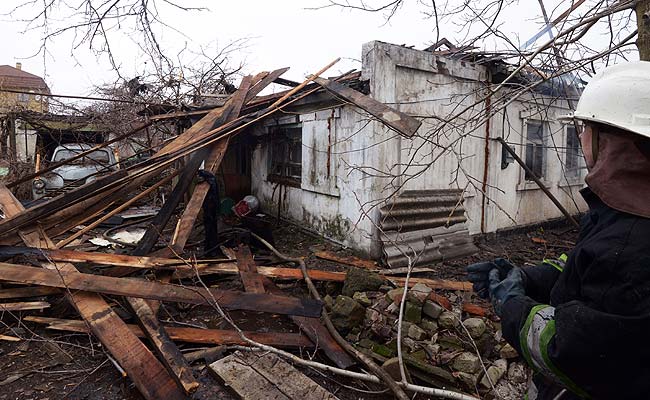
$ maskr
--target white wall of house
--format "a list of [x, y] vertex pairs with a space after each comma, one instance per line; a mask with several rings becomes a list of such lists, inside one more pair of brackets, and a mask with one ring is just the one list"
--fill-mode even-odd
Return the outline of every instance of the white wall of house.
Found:
[[[474, 234], [540, 222], [563, 215], [535, 184], [525, 180], [523, 169], [515, 162], [502, 169], [502, 145], [494, 140], [487, 140], [488, 158], [485, 200], [482, 191], [485, 168], [487, 125], [481, 117], [477, 122], [438, 129], [440, 121], [429, 116], [447, 116], [459, 113], [466, 117], [485, 115], [486, 104], [483, 99], [489, 72], [482, 66], [436, 56], [430, 53], [380, 42], [371, 42], [364, 45], [362, 51], [363, 62], [362, 79], [369, 79], [371, 97], [412, 115], [425, 117], [416, 139], [403, 138], [351, 105], [284, 117], [257, 128], [256, 135], [264, 136], [272, 125], [297, 124], [302, 127], [302, 173], [299, 187], [287, 187], [282, 200], [282, 215], [292, 218], [323, 234], [376, 257], [380, 250], [374, 225], [378, 219], [377, 206], [393, 194], [400, 191], [460, 188], [464, 189], [469, 231]], [[557, 116], [567, 112], [565, 105], [541, 96], [516, 99], [489, 121], [489, 138], [503, 137], [514, 147], [522, 159], [526, 159], [527, 126], [538, 121], [544, 125], [542, 169], [546, 186], [571, 213], [586, 208], [577, 192], [582, 184], [584, 172], [567, 183], [562, 170], [566, 161], [567, 127], [557, 121]], [[277, 213], [278, 193], [275, 184], [268, 181], [269, 145], [261, 144], [253, 152], [252, 187], [267, 212]]]
[[265, 125], [256, 128], [255, 135], [264, 136], [273, 125], [292, 126], [299, 123], [302, 127], [302, 174], [299, 187], [283, 186], [282, 191], [282, 200], [279, 202], [280, 190], [276, 183], [269, 180], [270, 153], [268, 144], [264, 143], [255, 148], [252, 156], [251, 181], [252, 191], [260, 200], [264, 211], [276, 215], [278, 206], [281, 202], [281, 215], [292, 219], [330, 238], [362, 251], [369, 251], [373, 232], [371, 219], [361, 217], [360, 205], [371, 198], [373, 180], [356, 171], [349, 170], [349, 166], [365, 163], [370, 152], [354, 150], [365, 148], [369, 140], [364, 127], [366, 122], [360, 121], [358, 112], [352, 107], [346, 106], [268, 121]]

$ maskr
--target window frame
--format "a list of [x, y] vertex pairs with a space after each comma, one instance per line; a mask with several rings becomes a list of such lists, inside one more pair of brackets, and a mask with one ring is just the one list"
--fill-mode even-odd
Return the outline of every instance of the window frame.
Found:
[[[583, 170], [586, 168], [583, 152], [577, 133], [569, 131], [575, 130], [573, 123], [564, 123], [563, 128], [564, 138], [563, 136], [565, 151], [564, 164], [562, 170], [562, 175], [560, 178], [559, 186], [570, 186], [583, 184], [584, 178]], [[573, 135], [578, 151], [576, 155], [576, 167], [571, 169], [568, 166], [568, 159], [570, 150], [568, 141], [570, 135]], [[583, 129], [583, 125], [578, 123], [578, 130]], [[576, 172], [573, 175], [568, 172], [572, 170]]]
[[30, 99], [30, 94], [26, 93], [17, 93], [17, 102], [20, 103], [29, 103]]
[[[531, 167], [528, 163], [529, 153], [529, 134], [528, 127], [533, 124], [541, 125], [542, 130], [541, 139], [541, 143], [532, 143], [537, 146], [541, 146], [542, 157], [541, 162], [541, 173], [538, 177], [542, 182], [546, 182], [548, 178], [547, 175], [548, 174], [547, 167], [548, 163], [547, 144], [550, 133], [550, 123], [546, 120], [531, 118], [525, 118], [523, 122], [522, 147], [523, 161], [534, 173], [536, 168]], [[534, 183], [534, 179], [528, 179], [526, 170], [522, 167], [521, 179], [520, 181], [525, 185], [528, 183]]]
[[[293, 187], [300, 188], [302, 180], [302, 123], [293, 123], [289, 124], [275, 125], [267, 127], [268, 133], [267, 137], [268, 141], [267, 152], [268, 150], [268, 161], [267, 165], [268, 169], [267, 177], [267, 181], [273, 183], [278, 183]], [[289, 156], [286, 162], [277, 162], [277, 148], [284, 147], [281, 151], [280, 157], [284, 160], [287, 154]], [[296, 154], [294, 146], [299, 146], [300, 151]], [[282, 169], [280, 173], [275, 172], [278, 166]], [[297, 169], [298, 173], [291, 173], [292, 169]], [[284, 135], [285, 137], [279, 136]]]

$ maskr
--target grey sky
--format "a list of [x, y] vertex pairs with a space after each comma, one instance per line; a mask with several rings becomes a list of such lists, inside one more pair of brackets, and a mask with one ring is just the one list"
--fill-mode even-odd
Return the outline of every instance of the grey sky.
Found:
[[[246, 62], [246, 72], [250, 73], [287, 66], [292, 68], [284, 77], [300, 80], [307, 74], [315, 71], [336, 57], [344, 57], [343, 61], [332, 69], [332, 73], [361, 67], [354, 59], [360, 59], [361, 44], [368, 41], [378, 40], [424, 48], [435, 40], [434, 20], [424, 18], [421, 5], [414, 1], [407, 1], [397, 15], [387, 24], [381, 13], [366, 13], [336, 8], [313, 10], [305, 9], [324, 4], [324, 0], [282, 1], [247, 0], [218, 2], [194, 0], [181, 3], [206, 6], [211, 10], [183, 12], [166, 6], [161, 7], [161, 18], [177, 31], [166, 29], [159, 31], [159, 39], [168, 53], [173, 55], [186, 45], [192, 49], [221, 47], [236, 39], [249, 38], [247, 47], [235, 57]], [[61, 94], [89, 94], [93, 86], [114, 80], [116, 76], [105, 55], [97, 56], [85, 46], [71, 50], [72, 34], [62, 35], [55, 39], [45, 56], [28, 57], [39, 50], [42, 31], [38, 29], [23, 32], [26, 23], [15, 20], [25, 17], [30, 10], [26, 9], [12, 16], [3, 15], [0, 29], [3, 39], [3, 50], [0, 64], [13, 64], [17, 61], [23, 62], [23, 69], [45, 77], [53, 92]], [[501, 27], [515, 42], [524, 42], [539, 30], [539, 7], [536, 1], [523, 1], [508, 7], [501, 20]], [[140, 75], [145, 67], [141, 52], [134, 43], [131, 32], [125, 30], [112, 36], [113, 51], [124, 76]], [[570, 1], [546, 0], [549, 11], [559, 4], [555, 16], [570, 5]], [[452, 39], [458, 36], [458, 26], [446, 25], [440, 35]], [[0, 10], [6, 12], [27, 0], [3, 0]], [[185, 56], [184, 62], [192, 62], [192, 57]]]

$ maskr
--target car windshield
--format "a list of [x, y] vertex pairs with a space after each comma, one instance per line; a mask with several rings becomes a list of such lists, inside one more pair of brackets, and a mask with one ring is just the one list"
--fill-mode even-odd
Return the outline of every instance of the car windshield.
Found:
[[[108, 164], [110, 161], [109, 152], [102, 150], [96, 150], [87, 154], [83, 157], [75, 161], [74, 163], [79, 164], [86, 164], [91, 163], [98, 162], [102, 164]], [[59, 149], [55, 154], [53, 160], [54, 162], [58, 162], [66, 160], [71, 158], [85, 151], [80, 149]]]

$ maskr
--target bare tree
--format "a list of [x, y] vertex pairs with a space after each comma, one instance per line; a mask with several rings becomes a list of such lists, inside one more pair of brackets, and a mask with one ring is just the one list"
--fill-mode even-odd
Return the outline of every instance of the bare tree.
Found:
[[164, 62], [170, 62], [158, 38], [159, 28], [175, 29], [161, 19], [161, 8], [170, 8], [182, 12], [203, 11], [207, 8], [193, 5], [186, 1], [160, 0], [82, 0], [75, 2], [60, 0], [25, 0], [18, 5], [5, 11], [9, 16], [25, 23], [25, 31], [34, 30], [42, 32], [42, 42], [36, 54], [46, 54], [49, 44], [54, 40], [66, 34], [71, 35], [70, 46], [72, 54], [83, 45], [96, 52], [107, 54], [115, 69], [119, 65], [113, 51], [118, 31], [133, 37], [137, 44], [149, 54], [155, 54]]

